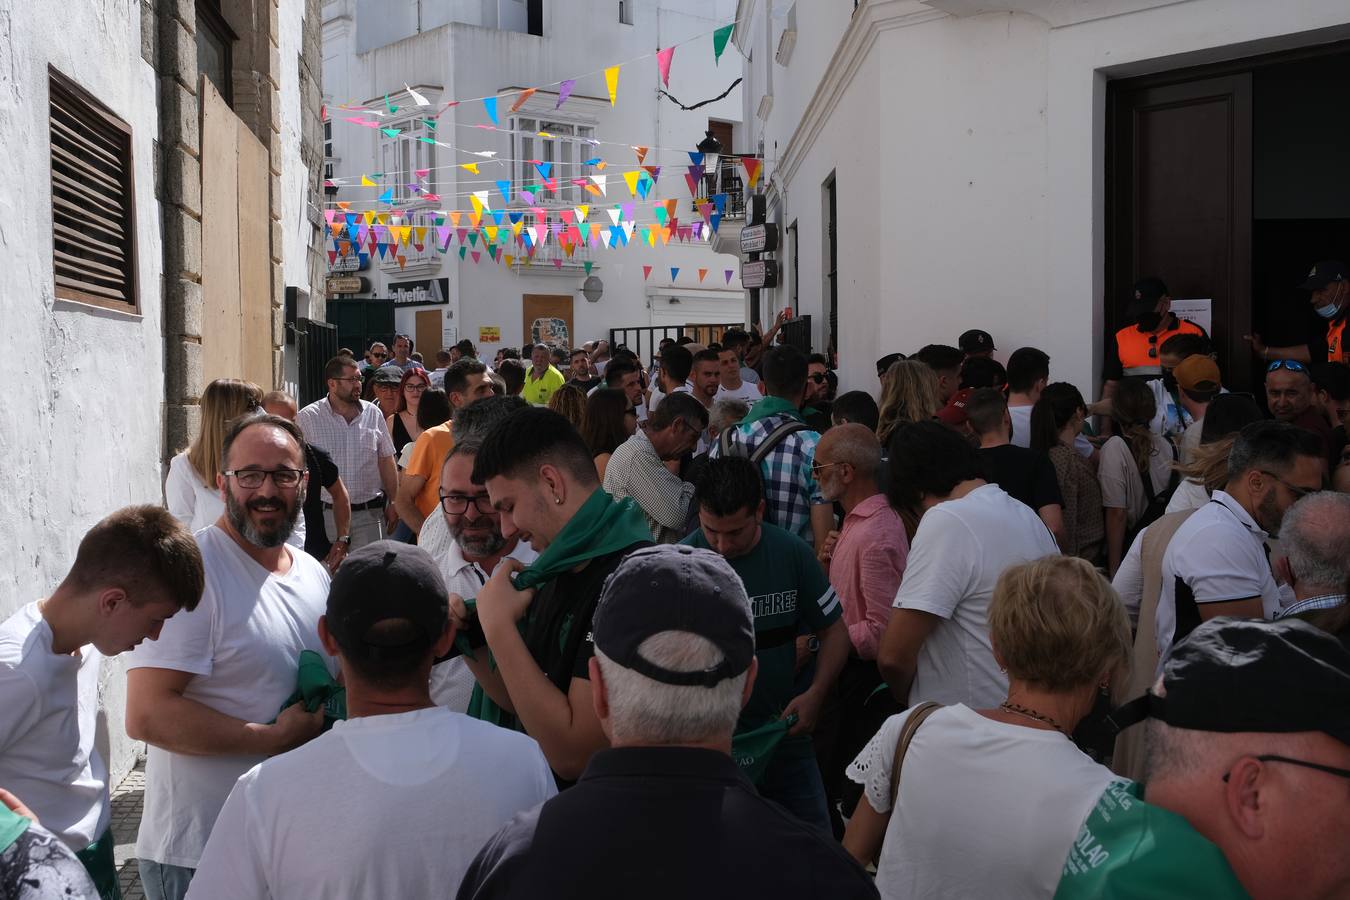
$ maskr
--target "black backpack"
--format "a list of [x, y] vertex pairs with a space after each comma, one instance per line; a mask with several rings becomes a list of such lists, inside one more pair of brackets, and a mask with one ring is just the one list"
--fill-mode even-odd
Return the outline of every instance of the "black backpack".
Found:
[[[1166, 509], [1179, 483], [1179, 474], [1173, 466], [1170, 471], [1168, 483], [1162, 491], [1155, 491], [1148, 465], [1137, 468], [1148, 501], [1145, 509], [1133, 526], [1127, 532], [1122, 550], [1127, 552], [1139, 533], [1166, 513]], [[1173, 463], [1177, 458], [1177, 449], [1169, 439], [1167, 443], [1172, 455]]]

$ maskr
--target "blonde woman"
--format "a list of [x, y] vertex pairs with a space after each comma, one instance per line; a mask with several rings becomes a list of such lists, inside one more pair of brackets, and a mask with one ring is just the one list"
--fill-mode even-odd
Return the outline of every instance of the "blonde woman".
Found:
[[844, 835], [844, 848], [863, 864], [877, 862], [876, 886], [883, 898], [1048, 898], [1054, 894], [1070, 847], [1096, 800], [1117, 776], [1082, 753], [1068, 737], [1094, 704], [1102, 686], [1122, 685], [1132, 647], [1129, 625], [1116, 593], [1092, 565], [1080, 558], [1052, 556], [1007, 568], [998, 580], [987, 616], [994, 656], [1009, 678], [1008, 698], [997, 708], [975, 710], [960, 704], [936, 708], [914, 733], [902, 762], [898, 793], [893, 810], [891, 776], [901, 730], [913, 709], [891, 717], [848, 769], [847, 775], [865, 790]]
[[1117, 434], [1109, 438], [1100, 449], [1097, 474], [1103, 502], [1108, 576], [1114, 576], [1128, 548], [1127, 533], [1138, 525], [1151, 504], [1153, 497], [1163, 495], [1170, 487], [1175, 453], [1168, 439], [1150, 430], [1149, 424], [1156, 414], [1156, 400], [1151, 389], [1140, 379], [1127, 379], [1119, 382], [1112, 400], [1112, 418]]
[[264, 391], [257, 385], [240, 379], [221, 378], [208, 385], [202, 396], [199, 434], [195, 441], [171, 460], [165, 486], [166, 505], [170, 513], [194, 533], [216, 521], [225, 510], [217, 482], [222, 443], [229, 422], [241, 415], [259, 411]]
[[879, 409], [877, 436], [884, 450], [896, 425], [901, 422], [922, 422], [933, 418], [941, 407], [938, 379], [933, 370], [926, 364], [918, 360], [908, 359], [894, 362], [887, 372]]

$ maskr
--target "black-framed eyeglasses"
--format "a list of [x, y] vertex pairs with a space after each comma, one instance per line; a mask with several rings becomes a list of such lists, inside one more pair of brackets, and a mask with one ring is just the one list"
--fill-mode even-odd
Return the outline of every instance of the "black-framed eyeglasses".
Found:
[[466, 513], [471, 501], [480, 514], [490, 514], [495, 511], [489, 496], [487, 493], [473, 495], [455, 494], [439, 494], [440, 505], [446, 514], [453, 515], [462, 515]]
[[1308, 494], [1315, 492], [1315, 489], [1308, 489], [1297, 486], [1290, 483], [1276, 474], [1267, 470], [1258, 470], [1262, 474], [1270, 477], [1279, 483], [1285, 486], [1294, 496], [1296, 500], [1300, 499]]
[[246, 469], [240, 470], [229, 470], [222, 473], [226, 476], [235, 478], [238, 485], [246, 489], [256, 489], [261, 487], [269, 475], [277, 487], [283, 489], [290, 489], [298, 486], [304, 474], [302, 470], [282, 468], [274, 470]]
[[410, 390], [416, 392], [421, 392], [428, 389], [429, 385], [418, 382], [411, 382], [411, 381], [404, 385], [404, 390]]
[[1293, 372], [1308, 373], [1308, 367], [1298, 360], [1286, 359], [1271, 361], [1267, 368], [1267, 372], [1273, 372], [1283, 368]]
[[[1254, 756], [1256, 760], [1263, 762], [1280, 762], [1311, 769], [1346, 779], [1350, 779], [1350, 770], [1313, 762], [1272, 754]], [[1231, 770], [1222, 776], [1223, 781], [1228, 782], [1231, 774]]]

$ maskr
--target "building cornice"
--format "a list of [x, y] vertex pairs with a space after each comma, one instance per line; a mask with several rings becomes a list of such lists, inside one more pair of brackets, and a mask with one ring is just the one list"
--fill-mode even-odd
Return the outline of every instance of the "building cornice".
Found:
[[880, 35], [885, 32], [948, 17], [949, 13], [934, 9], [916, 0], [865, 0], [859, 6], [828, 64], [825, 74], [803, 112], [800, 120], [780, 156], [778, 171], [770, 174], [774, 180], [791, 180], [805, 155], [825, 127], [830, 115]]

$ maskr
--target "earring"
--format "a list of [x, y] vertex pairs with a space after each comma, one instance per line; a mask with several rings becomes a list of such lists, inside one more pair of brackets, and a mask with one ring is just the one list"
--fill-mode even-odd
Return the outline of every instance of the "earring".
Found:
[[554, 498], [556, 506], [557, 505], [561, 505], [563, 502], [562, 498], [558, 497], [555, 494]]

